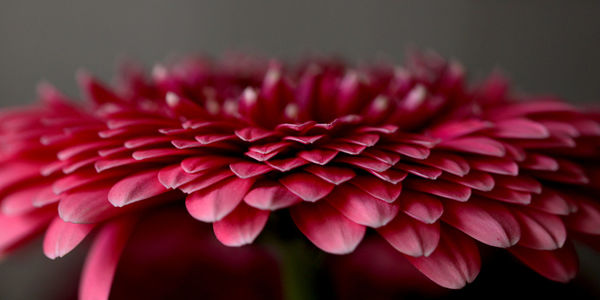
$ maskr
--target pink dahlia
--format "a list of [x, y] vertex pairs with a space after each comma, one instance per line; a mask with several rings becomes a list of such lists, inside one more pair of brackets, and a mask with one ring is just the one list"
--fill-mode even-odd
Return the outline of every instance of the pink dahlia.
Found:
[[97, 231], [81, 277], [80, 299], [107, 299], [120, 254], [135, 231], [138, 219], [173, 202], [184, 203], [188, 213], [199, 221], [211, 223], [216, 238], [227, 247], [251, 244], [263, 230], [278, 231], [280, 227], [266, 225], [270, 215], [288, 211], [294, 224], [316, 247], [331, 254], [350, 254], [367, 234], [379, 234], [423, 274], [445, 288], [460, 288], [475, 279], [480, 269], [479, 244], [505, 248], [533, 270], [552, 280], [566, 282], [575, 276], [578, 260], [571, 241], [574, 237], [597, 243], [600, 232], [600, 205], [595, 198], [599, 193], [600, 114], [577, 109], [552, 97], [517, 97], [508, 93], [506, 83], [496, 75], [476, 89], [466, 86], [462, 66], [430, 54], [413, 56], [404, 67], [377, 65], [355, 68], [336, 61], [313, 60], [294, 66], [239, 57], [217, 62], [195, 59], [154, 68], [150, 79], [131, 66], [123, 71], [118, 89], [111, 90], [84, 72], [77, 79], [90, 102], [74, 103], [46, 84], [40, 87], [41, 103], [32, 107], [4, 111], [0, 117], [1, 178], [0, 253], [6, 254], [40, 231], [44, 231], [44, 253], [51, 258], [63, 257], [93, 231]]

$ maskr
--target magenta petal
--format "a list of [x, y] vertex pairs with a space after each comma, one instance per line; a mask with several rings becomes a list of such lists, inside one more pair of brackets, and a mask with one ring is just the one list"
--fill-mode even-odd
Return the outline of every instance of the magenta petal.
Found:
[[525, 247], [540, 250], [554, 250], [562, 247], [566, 241], [567, 235], [567, 231], [563, 222], [560, 217], [547, 213], [525, 208], [513, 209], [512, 211], [518, 221], [519, 221], [521, 229], [521, 237], [518, 245]]
[[375, 228], [383, 226], [391, 221], [399, 213], [399, 206], [385, 202], [374, 197], [351, 185], [344, 185], [338, 187], [329, 195], [324, 199], [349, 219], [359, 224]]
[[200, 172], [195, 175], [199, 176], [192, 181], [181, 186], [178, 188], [183, 192], [189, 194], [206, 188], [217, 183], [234, 176], [233, 172], [231, 170], [222, 168], [224, 169], [218, 169]]
[[388, 224], [376, 230], [395, 248], [395, 249], [407, 255], [416, 257], [423, 256], [429, 256], [437, 247], [440, 237], [440, 227], [439, 223], [427, 224], [417, 221], [405, 215], [400, 214]]
[[339, 152], [334, 150], [315, 149], [311, 150], [300, 151], [297, 155], [304, 159], [315, 164], [324, 165], [330, 162]]
[[365, 227], [349, 220], [336, 210], [324, 201], [313, 203], [303, 203], [293, 206], [290, 210], [291, 215], [296, 225], [305, 236], [316, 246], [326, 252], [336, 254], [344, 254], [353, 252], [362, 239], [365, 233]]
[[167, 191], [167, 190], [159, 180], [158, 177], [159, 170], [152, 170], [148, 171], [145, 171], [128, 176], [113, 185], [108, 194], [108, 199], [110, 203], [117, 207], [121, 207], [135, 202], [151, 198]]
[[408, 215], [422, 222], [429, 224], [435, 223], [442, 215], [444, 210], [441, 201], [435, 196], [423, 193], [407, 190], [402, 193], [398, 202], [400, 203], [402, 211]]
[[96, 224], [79, 224], [64, 222], [60, 217], [56, 217], [52, 222], [48, 228], [45, 235], [43, 245], [44, 254], [51, 259], [62, 257], [72, 250], [89, 234]]
[[362, 175], [354, 178], [350, 183], [367, 193], [376, 198], [386, 202], [391, 203], [395, 201], [400, 196], [402, 189], [402, 183], [393, 184], [379, 179], [379, 178], [372, 176], [366, 176]]
[[263, 180], [256, 183], [250, 191], [244, 196], [244, 201], [251, 206], [263, 210], [276, 210], [296, 204], [302, 201], [299, 197], [292, 193], [285, 187], [276, 181], [267, 180]]
[[559, 215], [566, 215], [570, 214], [571, 210], [569, 203], [557, 192], [545, 186], [540, 194], [533, 194], [531, 203], [530, 207], [552, 214]]
[[493, 189], [495, 185], [495, 181], [493, 177], [487, 173], [475, 170], [471, 170], [470, 172], [462, 177], [446, 173], [443, 174], [441, 178], [455, 183], [458, 183], [467, 187], [481, 191], [489, 191]]
[[444, 203], [444, 212], [442, 220], [481, 242], [492, 246], [506, 248], [514, 245], [519, 241], [521, 234], [519, 223], [508, 209], [503, 205], [483, 200], [473, 199], [465, 203], [459, 203], [448, 201]]
[[219, 241], [225, 245], [236, 247], [251, 244], [262, 230], [266, 223], [269, 215], [269, 211], [257, 209], [241, 203], [232, 212], [222, 219], [213, 223], [213, 228], [215, 235]]
[[475, 279], [479, 273], [481, 263], [478, 249], [474, 241], [467, 237], [463, 234], [449, 229], [444, 229], [441, 235], [439, 243], [435, 251], [428, 257], [424, 256], [416, 257], [406, 256], [410, 263], [430, 279], [441, 286], [452, 289], [460, 289]]
[[335, 185], [325, 181], [309, 173], [297, 172], [286, 176], [279, 179], [280, 183], [284, 185], [288, 190], [306, 201], [314, 202], [324, 197], [332, 191]]
[[537, 250], [516, 246], [508, 249], [509, 251], [530, 268], [537, 272], [548, 279], [560, 282], [567, 282], [574, 278], [578, 270], [578, 260], [577, 255], [573, 246], [571, 243], [567, 243], [563, 247], [556, 250]]
[[104, 225], [99, 231], [87, 256], [80, 280], [79, 299], [84, 300], [107, 300], [109, 297], [111, 286], [120, 256], [135, 226], [136, 219], [131, 218], [121, 218], [112, 221]]
[[427, 159], [419, 161], [422, 164], [437, 168], [439, 169], [457, 176], [463, 176], [469, 173], [470, 169], [469, 163], [463, 158], [459, 156], [448, 153], [436, 152], [432, 152]]
[[186, 199], [186, 206], [189, 213], [195, 218], [204, 222], [214, 222], [222, 219], [237, 207], [253, 184], [255, 179], [242, 179], [235, 177], [190, 194]]

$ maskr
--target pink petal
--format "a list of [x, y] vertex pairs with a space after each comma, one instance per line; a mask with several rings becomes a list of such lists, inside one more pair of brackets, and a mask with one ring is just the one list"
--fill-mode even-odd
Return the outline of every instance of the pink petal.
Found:
[[441, 179], [447, 180], [456, 183], [481, 191], [489, 191], [493, 189], [495, 185], [495, 181], [493, 177], [487, 173], [479, 171], [471, 170], [470, 172], [462, 177], [446, 173], [442, 175]]
[[560, 194], [553, 190], [547, 187], [544, 187], [541, 193], [532, 195], [532, 201], [530, 207], [552, 214], [561, 215], [568, 215], [570, 212], [570, 208], [569, 204]]
[[52, 222], [48, 228], [45, 235], [43, 245], [44, 254], [51, 259], [62, 257], [67, 254], [72, 250], [89, 234], [96, 224], [77, 224], [64, 222], [60, 217], [56, 217]]
[[207, 170], [221, 167], [227, 165], [232, 162], [231, 158], [220, 156], [216, 156], [207, 155], [201, 156], [188, 158], [184, 159], [181, 163], [181, 167], [188, 173], [195, 173]]
[[445, 229], [441, 234], [440, 240], [436, 250], [427, 257], [423, 256], [417, 257], [407, 256], [408, 261], [430, 279], [441, 286], [452, 289], [459, 289], [471, 282], [478, 276], [481, 265], [479, 253], [476, 245], [471, 239], [456, 231]]
[[448, 201], [444, 203], [444, 212], [442, 220], [481, 242], [492, 246], [506, 248], [514, 245], [519, 241], [521, 234], [520, 226], [516, 219], [506, 207], [502, 205], [488, 201], [472, 199], [473, 200], [463, 203], [459, 203]]
[[3, 254], [19, 243], [27, 239], [44, 228], [56, 215], [55, 209], [40, 209], [27, 214], [12, 216], [8, 216], [0, 214], [0, 235], [0, 254]]
[[467, 187], [457, 184], [442, 180], [437, 180], [433, 181], [413, 177], [404, 181], [404, 187], [410, 189], [434, 195], [441, 197], [463, 202], [468, 200], [471, 196], [471, 189]]
[[336, 185], [339, 185], [353, 178], [356, 174], [352, 169], [332, 166], [323, 166], [311, 165], [304, 168], [304, 170], [326, 181]]
[[431, 167], [420, 165], [407, 164], [400, 162], [395, 165], [395, 169], [396, 168], [403, 170], [411, 174], [428, 179], [436, 179], [442, 175], [443, 171], [435, 167]]
[[402, 193], [398, 202], [400, 203], [402, 211], [408, 215], [422, 222], [429, 224], [435, 223], [442, 215], [444, 210], [441, 201], [436, 197], [428, 194], [407, 190]]
[[430, 154], [430, 150], [426, 147], [417, 145], [403, 144], [392, 144], [383, 146], [383, 148], [414, 159], [421, 160], [426, 159]]
[[200, 176], [199, 174], [191, 174], [184, 171], [180, 164], [174, 164], [160, 169], [157, 175], [159, 181], [165, 188], [169, 188], [174, 189], [192, 181]]
[[560, 282], [568, 282], [575, 277], [578, 270], [578, 259], [574, 248], [571, 243], [567, 243], [565, 246], [556, 250], [537, 250], [516, 246], [508, 249], [509, 251], [530, 268], [548, 279]]
[[428, 256], [437, 248], [440, 237], [440, 227], [439, 223], [427, 224], [417, 221], [405, 215], [400, 214], [388, 224], [383, 227], [377, 229], [378, 233], [382, 235], [395, 249], [407, 255], [416, 257], [423, 256]]
[[309, 173], [302, 172], [298, 172], [286, 176], [279, 179], [279, 182], [285, 186], [290, 191], [306, 201], [314, 202], [328, 195], [333, 189], [336, 186], [320, 179], [320, 178]]
[[533, 139], [541, 139], [549, 137], [550, 134], [546, 128], [542, 124], [532, 121], [528, 119], [520, 118], [514, 119], [502, 120], [495, 123], [495, 127], [492, 131], [493, 136], [501, 138], [510, 138]]
[[113, 185], [108, 194], [108, 199], [110, 203], [117, 207], [121, 207], [135, 202], [151, 198], [167, 191], [167, 188], [164, 187], [158, 179], [159, 170], [152, 170], [148, 171], [145, 171], [128, 176]]
[[467, 175], [470, 169], [469, 164], [462, 157], [448, 153], [441, 152], [437, 151], [438, 152], [432, 152], [427, 159], [418, 162], [422, 164], [437, 168], [441, 170], [445, 171], [454, 175], [461, 176]]
[[432, 136], [442, 139], [447, 139], [454, 138], [471, 134], [480, 131], [491, 128], [494, 125], [491, 122], [474, 119], [462, 121], [445, 122], [441, 125], [436, 127], [430, 132]]
[[307, 150], [299, 152], [298, 156], [312, 163], [320, 165], [324, 165], [330, 162], [340, 152], [333, 150], [314, 149], [312, 150]]
[[557, 161], [553, 158], [545, 155], [535, 153], [527, 154], [526, 159], [520, 163], [520, 167], [527, 169], [533, 170], [550, 171], [555, 171], [559, 169], [559, 165]]
[[276, 134], [276, 132], [265, 130], [264, 129], [247, 127], [239, 130], [236, 130], [235, 133], [239, 138], [247, 142], [253, 142], [272, 136]]
[[98, 233], [87, 256], [80, 280], [79, 295], [79, 299], [84, 300], [99, 300], [108, 299], [113, 279], [120, 256], [135, 226], [135, 219], [129, 218], [122, 218], [110, 222], [104, 225]]
[[214, 222], [213, 227], [214, 232], [218, 240], [225, 245], [236, 247], [251, 244], [262, 230], [266, 223], [269, 215], [269, 211], [256, 209], [243, 203], [221, 220]]
[[541, 183], [534, 178], [530, 176], [524, 175], [513, 176], [499, 175], [495, 175], [494, 178], [497, 186], [523, 192], [534, 193], [538, 194], [542, 192], [542, 187]]
[[483, 137], [465, 137], [461, 138], [445, 141], [439, 144], [437, 148], [452, 150], [462, 152], [491, 156], [502, 157], [506, 154], [506, 150], [503, 145], [499, 142], [489, 138]]
[[366, 170], [372, 170], [378, 172], [384, 172], [389, 169], [392, 165], [383, 162], [378, 160], [366, 157], [348, 156], [340, 156], [335, 160], [338, 162], [345, 163], [354, 166], [362, 168]]
[[308, 164], [308, 161], [307, 161], [302, 158], [298, 157], [293, 158], [277, 159], [266, 161], [267, 164], [273, 168], [277, 169], [281, 172], [287, 172], [291, 170], [307, 164]]
[[263, 180], [256, 183], [250, 191], [244, 196], [244, 201], [251, 206], [263, 210], [276, 210], [296, 204], [302, 201], [299, 197], [292, 193], [278, 182], [269, 180]]
[[503, 175], [509, 175], [516, 176], [519, 172], [519, 168], [516, 162], [511, 159], [507, 158], [500, 158], [485, 156], [478, 157], [473, 156], [468, 159], [469, 165], [474, 169], [486, 172]]
[[189, 213], [195, 218], [204, 222], [214, 222], [222, 219], [235, 209], [242, 200], [254, 182], [254, 179], [242, 179], [235, 177], [191, 194], [186, 198], [186, 206]]
[[264, 174], [269, 172], [273, 170], [273, 168], [265, 164], [261, 163], [256, 163], [245, 161], [238, 161], [240, 162], [231, 163], [229, 166], [231, 170], [234, 174], [240, 178], [249, 178]]
[[209, 170], [194, 174], [198, 176], [194, 180], [179, 187], [179, 189], [185, 193], [190, 194], [192, 193], [208, 187], [224, 180], [235, 175], [233, 173], [231, 170], [222, 168], [223, 169]]
[[521, 229], [521, 238], [518, 244], [524, 247], [540, 250], [554, 250], [562, 247], [566, 241], [567, 233], [565, 226], [560, 217], [550, 214], [533, 210], [531, 209], [521, 208], [523, 209], [513, 209], [512, 211], [519, 222]]
[[325, 198], [328, 203], [342, 213], [347, 218], [359, 224], [375, 228], [383, 226], [391, 221], [399, 213], [399, 206], [385, 202], [373, 197], [366, 193], [351, 185], [344, 185], [336, 188], [330, 195]]
[[482, 192], [477, 191], [475, 193], [486, 197], [492, 199], [504, 202], [517, 204], [528, 205], [531, 203], [531, 194], [526, 192], [522, 192], [501, 187], [495, 187], [492, 191]]
[[41, 184], [41, 185], [18, 189], [11, 193], [4, 196], [4, 199], [1, 199], [0, 205], [3, 214], [10, 215], [17, 215], [27, 213], [37, 208], [33, 204], [34, 198], [40, 193], [47, 189], [47, 184]]
[[393, 184], [385, 181], [383, 181], [373, 176], [360, 175], [352, 179], [350, 183], [367, 193], [376, 198], [386, 202], [391, 203], [395, 201], [400, 195], [402, 190], [402, 183]]
[[293, 206], [290, 210], [291, 215], [296, 225], [305, 236], [316, 246], [326, 252], [336, 254], [344, 254], [353, 252], [362, 239], [365, 233], [365, 227], [349, 220], [323, 200], [317, 203], [303, 203]]

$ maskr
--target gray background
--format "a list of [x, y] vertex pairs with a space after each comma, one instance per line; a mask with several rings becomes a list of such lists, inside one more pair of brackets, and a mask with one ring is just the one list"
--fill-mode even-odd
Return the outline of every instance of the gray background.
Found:
[[[497, 66], [512, 78], [514, 84], [522, 91], [555, 93], [571, 101], [597, 101], [600, 97], [600, 1], [326, 1], [227, 1], [157, 0], [135, 1], [112, 0], [96, 1], [54, 1], [0, 0], [0, 107], [33, 101], [35, 84], [42, 79], [48, 80], [70, 95], [78, 95], [73, 75], [78, 68], [85, 68], [108, 81], [118, 60], [124, 56], [135, 58], [147, 65], [173, 55], [195, 52], [217, 55], [230, 49], [289, 59], [297, 58], [308, 52], [340, 54], [354, 62], [384, 57], [400, 63], [408, 45], [434, 49], [445, 56], [463, 61], [473, 78], [481, 78]], [[81, 263], [80, 250], [62, 263], [52, 263], [42, 258], [40, 245], [36, 244], [24, 252], [0, 265], [0, 299], [48, 299], [50, 295], [57, 295], [65, 284], [64, 269], [78, 269]], [[587, 253], [582, 260], [582, 271], [591, 276], [598, 268], [598, 255]]]

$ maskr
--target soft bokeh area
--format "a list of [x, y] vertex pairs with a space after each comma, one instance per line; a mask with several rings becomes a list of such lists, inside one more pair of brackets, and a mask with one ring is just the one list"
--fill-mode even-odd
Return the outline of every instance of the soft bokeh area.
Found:
[[[35, 101], [35, 85], [43, 80], [49, 81], [69, 95], [79, 96], [74, 77], [76, 71], [83, 68], [109, 82], [119, 61], [130, 58], [150, 68], [154, 62], [192, 53], [219, 56], [226, 52], [246, 52], [262, 56], [290, 60], [312, 54], [340, 56], [356, 63], [381, 59], [400, 63], [410, 46], [435, 50], [445, 57], [454, 58], [464, 64], [471, 78], [481, 78], [497, 68], [510, 77], [519, 90], [530, 93], [548, 93], [555, 94], [569, 101], [596, 105], [600, 103], [600, 1], [432, 1], [363, 1], [359, 0], [307, 1], [274, 0], [242, 1], [227, 0], [215, 1], [169, 0], [122, 1], [116, 0], [92, 1], [66, 1], [0, 0], [0, 108]], [[0, 261], [0, 299], [50, 299], [72, 297], [85, 251], [80, 249], [58, 263], [44, 258], [39, 240], [18, 254]], [[600, 254], [580, 246], [581, 270], [577, 284], [564, 287], [553, 284], [550, 290], [566, 294], [580, 286], [600, 286]], [[482, 290], [500, 285], [490, 283], [498, 278], [492, 272], [502, 269], [500, 264], [484, 264], [479, 286], [459, 293], [456, 297], [471, 296]]]

